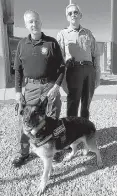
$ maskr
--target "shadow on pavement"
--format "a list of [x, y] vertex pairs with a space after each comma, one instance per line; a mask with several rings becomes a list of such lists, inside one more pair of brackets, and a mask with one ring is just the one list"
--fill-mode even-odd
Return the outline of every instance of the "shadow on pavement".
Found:
[[[111, 168], [113, 166], [117, 164], [117, 127], [111, 127], [109, 128], [105, 128], [101, 130], [98, 130], [98, 135], [99, 133], [98, 140], [98, 145], [100, 149], [101, 155], [103, 162], [104, 167], [102, 168], [104, 169], [107, 167]], [[62, 184], [64, 182], [70, 181], [85, 175], [88, 175], [98, 170], [99, 170], [96, 164], [96, 158], [95, 154], [90, 152], [90, 153], [87, 155], [92, 157], [92, 159], [85, 161], [84, 161], [73, 166], [71, 166], [67, 165], [66, 169], [64, 168], [63, 167], [61, 173], [52, 175], [51, 177], [52, 179], [55, 178], [65, 176], [71, 174], [71, 176], [66, 177], [62, 179], [59, 179], [57, 182], [49, 184], [46, 189], [53, 186]], [[34, 177], [42, 175], [39, 173], [35, 173], [37, 174], [26, 175], [17, 177], [10, 179], [0, 179], [0, 183], [1, 185], [5, 183], [11, 183], [14, 181], [19, 181], [19, 182], [26, 179], [30, 177], [31, 178], [33, 179]], [[72, 175], [72, 171], [73, 172], [79, 168], [83, 167], [84, 165], [85, 169], [85, 170], [81, 172], [77, 172], [76, 174]], [[36, 158], [36, 156], [35, 156], [31, 158], [31, 160]], [[74, 155], [76, 156], [72, 159], [73, 162], [73, 159], [78, 155]]]
[[[117, 165], [117, 127], [111, 127], [109, 128], [105, 128], [99, 131], [98, 142], [97, 142], [100, 149], [102, 159], [104, 167], [102, 168], [104, 169], [107, 167], [111, 168], [112, 166]], [[80, 164], [73, 166], [75, 167], [67, 166], [67, 170], [62, 172], [63, 173], [53, 175], [52, 177], [54, 178], [57, 177], [61, 177], [70, 173], [71, 173], [76, 170], [76, 169], [81, 167], [84, 166], [86, 167], [86, 170], [82, 172], [76, 174], [70, 177], [67, 177], [56, 182], [57, 185], [61, 184], [61, 183], [76, 179], [77, 178], [81, 176], [88, 175], [91, 173], [95, 172], [95, 171], [99, 170], [96, 164], [96, 156], [94, 156], [95, 154], [90, 152], [88, 155], [91, 155], [95, 157], [83, 163], [78, 163]], [[52, 185], [53, 187], [53, 184]]]

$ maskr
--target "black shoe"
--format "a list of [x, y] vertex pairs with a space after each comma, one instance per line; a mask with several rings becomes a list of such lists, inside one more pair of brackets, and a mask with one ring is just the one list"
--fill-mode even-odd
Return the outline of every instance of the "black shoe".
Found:
[[26, 163], [29, 157], [29, 153], [27, 156], [22, 156], [22, 155], [19, 157], [15, 159], [14, 160], [12, 163], [14, 166], [15, 167], [17, 168], [20, 167]]

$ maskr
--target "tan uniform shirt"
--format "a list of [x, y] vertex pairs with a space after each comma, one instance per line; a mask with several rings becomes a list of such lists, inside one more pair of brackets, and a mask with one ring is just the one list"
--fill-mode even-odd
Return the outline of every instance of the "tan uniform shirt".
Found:
[[61, 48], [63, 56], [65, 60], [65, 61], [72, 57], [74, 57], [76, 61], [92, 61], [92, 57], [95, 57], [99, 55], [98, 50], [97, 44], [95, 39], [90, 30], [86, 29], [81, 26], [79, 31], [71, 28], [72, 27], [69, 27], [60, 31], [57, 36], [57, 40]]
[[95, 39], [90, 30], [83, 28], [80, 24], [80, 28], [79, 30], [73, 29], [69, 26], [69, 27], [62, 30], [57, 34], [57, 40], [60, 46], [62, 53], [63, 57], [65, 61], [66, 62], [69, 58], [74, 57], [76, 61], [91, 61], [92, 63], [92, 57], [94, 57], [95, 58], [94, 65], [96, 69], [96, 79], [98, 82], [99, 84], [100, 76], [100, 69], [99, 54], [98, 47]]

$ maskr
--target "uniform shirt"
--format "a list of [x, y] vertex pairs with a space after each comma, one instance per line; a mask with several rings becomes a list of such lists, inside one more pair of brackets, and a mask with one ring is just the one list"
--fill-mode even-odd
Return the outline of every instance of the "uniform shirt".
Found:
[[21, 92], [22, 90], [22, 84], [23, 76], [25, 77], [29, 77], [34, 79], [47, 78], [52, 81], [56, 82], [56, 84], [60, 85], [62, 81], [64, 73], [64, 66], [62, 67], [61, 65], [63, 61], [63, 59], [60, 48], [58, 43], [54, 38], [47, 36], [43, 33], [42, 34], [41, 38], [39, 41], [33, 40], [31, 39], [31, 35], [30, 35], [26, 38], [24, 38], [20, 41], [18, 45], [14, 64], [15, 70], [15, 86], [16, 92]]
[[69, 58], [70, 58], [74, 57], [76, 61], [92, 61], [92, 57], [96, 57], [99, 55], [97, 46], [96, 41], [92, 34], [90, 30], [86, 29], [81, 26], [79, 30], [73, 29], [70, 27], [64, 29], [59, 32], [57, 36], [57, 40], [61, 48], [63, 56], [66, 62]]

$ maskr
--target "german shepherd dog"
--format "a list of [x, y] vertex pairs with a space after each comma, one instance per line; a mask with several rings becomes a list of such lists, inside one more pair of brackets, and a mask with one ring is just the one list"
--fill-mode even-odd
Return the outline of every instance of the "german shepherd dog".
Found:
[[48, 103], [48, 99], [46, 98], [42, 103], [36, 106], [25, 105], [23, 109], [22, 108], [21, 113], [23, 120], [23, 127], [24, 133], [28, 135], [30, 139], [30, 144], [34, 153], [36, 153], [42, 160], [44, 165], [43, 176], [42, 174], [39, 190], [40, 195], [44, 190], [45, 188], [51, 172], [53, 158], [56, 152], [63, 150], [69, 147], [69, 145], [72, 149], [72, 150], [66, 158], [66, 160], [70, 159], [74, 156], [77, 151], [77, 146], [80, 142], [84, 142], [85, 147], [86, 149], [96, 153], [97, 159], [97, 164], [99, 168], [103, 168], [102, 160], [100, 154], [100, 152], [97, 147], [96, 140], [96, 129], [94, 125], [91, 121], [81, 117], [67, 117], [58, 119], [50, 117], [46, 115], [46, 108]]

